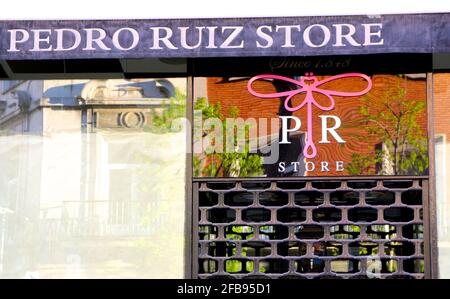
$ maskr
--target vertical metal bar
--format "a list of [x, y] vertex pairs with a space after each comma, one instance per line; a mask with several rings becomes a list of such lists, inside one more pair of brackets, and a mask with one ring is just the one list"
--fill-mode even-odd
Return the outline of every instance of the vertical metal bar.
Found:
[[81, 219], [85, 219], [88, 215], [87, 214], [89, 207], [87, 202], [89, 198], [89, 181], [90, 177], [89, 168], [89, 164], [90, 152], [88, 147], [90, 135], [88, 134], [91, 132], [89, 128], [89, 116], [88, 118], [89, 110], [85, 106], [81, 105], [81, 122], [80, 126], [81, 138], [81, 145], [80, 153], [82, 162], [80, 166], [81, 179], [80, 186], [80, 197], [79, 214]]
[[192, 238], [191, 247], [191, 278], [198, 278], [198, 246], [199, 242], [198, 229], [198, 203], [199, 183], [192, 183], [193, 188], [192, 189], [193, 193], [192, 200], [192, 229], [191, 233]]
[[428, 186], [429, 186], [428, 182], [424, 180], [422, 183], [422, 187], [423, 209], [423, 221], [424, 241], [423, 239], [424, 245], [424, 258], [425, 274], [425, 278], [433, 278], [432, 255], [431, 237], [430, 230], [430, 224], [431, 222], [429, 210], [430, 210], [430, 204], [429, 206], [430, 201], [429, 190]]
[[192, 265], [193, 257], [191, 247], [192, 249], [193, 244], [197, 244], [193, 241], [193, 213], [195, 210], [193, 207], [193, 199], [192, 186], [193, 182], [192, 147], [192, 138], [193, 134], [192, 130], [193, 106], [193, 77], [188, 75], [187, 80], [186, 115], [187, 122], [186, 133], [186, 156], [185, 161], [186, 165], [185, 172], [185, 240], [185, 270], [184, 268], [185, 278], [192, 278]]
[[430, 260], [429, 268], [430, 278], [438, 278], [439, 274], [438, 267], [438, 258], [437, 235], [437, 212], [436, 184], [435, 161], [434, 122], [434, 108], [433, 85], [433, 77], [432, 73], [427, 73], [427, 117], [429, 164], [429, 178], [430, 176], [429, 185], [428, 198], [426, 198], [427, 208], [424, 207], [424, 214], [427, 214], [429, 218], [427, 229], [423, 231], [429, 236], [429, 244], [424, 244], [430, 246], [428, 255]]

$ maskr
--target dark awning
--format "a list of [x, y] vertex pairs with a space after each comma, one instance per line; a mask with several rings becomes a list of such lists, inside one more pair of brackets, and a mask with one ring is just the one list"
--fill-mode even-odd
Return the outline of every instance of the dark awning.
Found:
[[405, 15], [355, 16], [264, 18], [152, 20], [121, 20], [35, 21], [0, 21], [0, 59], [12, 60], [27, 59], [76, 59], [99, 58], [194, 57], [290, 56], [342, 55], [388, 53], [427, 53], [450, 52], [450, 14], [409, 14]]

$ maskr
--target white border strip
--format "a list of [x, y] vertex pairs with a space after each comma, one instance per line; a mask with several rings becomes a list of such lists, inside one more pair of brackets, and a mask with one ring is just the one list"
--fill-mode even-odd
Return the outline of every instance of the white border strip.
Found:
[[0, 20], [63, 20], [120, 19], [145, 19], [208, 18], [259, 17], [310, 16], [359, 15], [398, 14], [429, 13], [450, 12], [450, 1], [442, 0], [314, 0], [225, 0], [218, 1], [210, 0], [128, 0], [124, 1], [104, 0], [3, 0], [0, 9]]

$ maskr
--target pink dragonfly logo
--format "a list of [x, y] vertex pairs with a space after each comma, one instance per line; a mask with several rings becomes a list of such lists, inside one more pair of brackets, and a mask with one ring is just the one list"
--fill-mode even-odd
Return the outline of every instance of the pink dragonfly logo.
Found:
[[[267, 74], [258, 75], [250, 79], [247, 85], [247, 89], [254, 96], [262, 98], [274, 98], [285, 97], [284, 106], [287, 111], [293, 112], [298, 110], [305, 106], [307, 109], [307, 132], [306, 145], [303, 151], [304, 156], [307, 158], [314, 158], [317, 154], [317, 150], [313, 140], [312, 115], [312, 107], [314, 106], [323, 111], [329, 111], [335, 108], [335, 101], [333, 96], [351, 97], [365, 95], [372, 87], [372, 81], [368, 76], [360, 73], [349, 73], [333, 76], [323, 80], [318, 80], [318, 78], [311, 73], [307, 73], [299, 79], [301, 80], [296, 80], [291, 78], [277, 75]], [[367, 86], [364, 90], [356, 92], [346, 92], [330, 90], [319, 88], [322, 85], [329, 82], [345, 78], [350, 78], [355, 77], [364, 79], [367, 82]], [[279, 80], [291, 83], [300, 87], [297, 89], [280, 92], [264, 94], [253, 91], [252, 84], [258, 80]], [[315, 100], [313, 94], [313, 92], [325, 95], [328, 100], [329, 105], [321, 105]], [[305, 99], [298, 105], [294, 107], [291, 106], [291, 100], [295, 95], [306, 93]]]

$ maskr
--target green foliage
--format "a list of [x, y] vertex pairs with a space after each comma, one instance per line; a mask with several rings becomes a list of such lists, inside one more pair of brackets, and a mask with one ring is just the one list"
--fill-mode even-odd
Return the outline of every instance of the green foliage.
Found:
[[362, 120], [359, 125], [365, 128], [367, 134], [359, 138], [366, 138], [370, 136], [377, 136], [390, 152], [384, 152], [380, 149], [376, 150], [374, 155], [365, 155], [357, 153], [352, 155], [352, 162], [348, 164], [349, 174], [353, 175], [364, 174], [372, 174], [369, 172], [374, 172], [374, 165], [389, 157], [393, 173], [383, 173], [383, 169], [378, 172], [378, 174], [413, 175], [419, 175], [424, 173], [428, 168], [428, 160], [427, 141], [426, 134], [418, 123], [419, 116], [423, 115], [426, 108], [425, 100], [405, 99], [406, 92], [404, 88], [398, 87], [387, 91], [385, 95], [382, 99], [375, 101], [371, 100], [367, 97], [363, 99], [363, 104], [359, 110]]
[[373, 158], [357, 153], [353, 153], [352, 155], [352, 159], [350, 163], [348, 163], [347, 168], [349, 175], [360, 175], [369, 174], [372, 166], [373, 164]]
[[169, 132], [176, 132], [181, 130], [180, 126], [177, 128], [173, 126], [174, 120], [186, 117], [186, 97], [180, 90], [176, 89], [175, 96], [163, 101], [162, 107], [158, 108], [153, 108], [151, 112], [152, 116], [152, 124], [149, 129], [151, 133], [163, 134]]
[[[245, 177], [258, 176], [263, 174], [263, 158], [254, 153], [250, 153], [249, 141], [249, 132], [250, 126], [246, 124], [245, 129], [245, 146], [238, 151], [228, 152], [224, 150], [221, 152], [203, 153], [194, 155], [193, 165], [194, 167], [194, 176], [214, 177], [223, 176], [236, 176]], [[227, 124], [225, 120], [220, 103], [211, 104], [204, 98], [198, 98], [194, 106], [194, 110], [201, 111], [203, 119], [214, 118], [221, 120], [224, 140], [226, 140]], [[229, 117], [236, 118], [239, 116], [239, 108], [232, 106], [228, 112]], [[234, 145], [238, 144], [238, 139], [237, 128], [233, 128], [234, 132], [232, 141]], [[201, 136], [203, 137], [211, 133], [201, 128], [194, 127], [194, 130], [202, 130]], [[196, 137], [198, 134], [194, 134]]]

